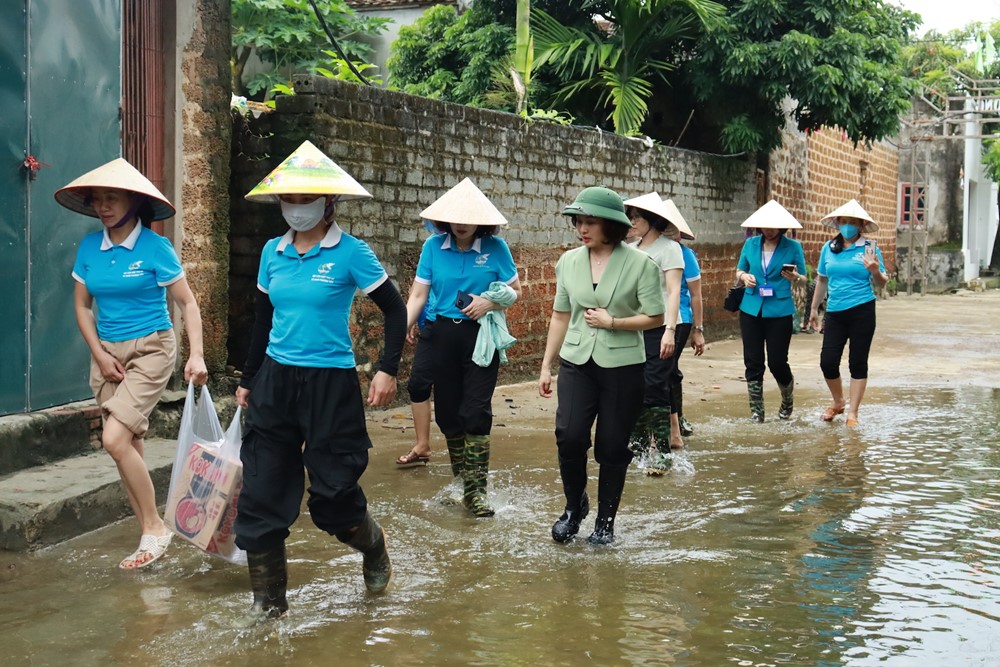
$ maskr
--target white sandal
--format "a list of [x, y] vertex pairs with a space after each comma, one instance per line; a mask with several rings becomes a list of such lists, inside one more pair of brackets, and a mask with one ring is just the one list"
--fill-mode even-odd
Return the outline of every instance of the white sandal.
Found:
[[[141, 536], [139, 545], [135, 552], [123, 560], [118, 566], [122, 569], [131, 570], [143, 568], [160, 559], [165, 553], [171, 541], [173, 534], [168, 532], [164, 535], [160, 536], [145, 534]], [[141, 563], [136, 563], [141, 555], [145, 553], [152, 557]], [[132, 563], [131, 567], [126, 563]]]

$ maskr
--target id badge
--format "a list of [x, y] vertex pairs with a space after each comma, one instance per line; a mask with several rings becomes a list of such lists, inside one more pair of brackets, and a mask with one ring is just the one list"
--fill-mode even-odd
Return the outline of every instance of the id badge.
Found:
[[759, 296], [764, 297], [774, 297], [774, 288], [769, 286], [760, 286], [758, 289]]

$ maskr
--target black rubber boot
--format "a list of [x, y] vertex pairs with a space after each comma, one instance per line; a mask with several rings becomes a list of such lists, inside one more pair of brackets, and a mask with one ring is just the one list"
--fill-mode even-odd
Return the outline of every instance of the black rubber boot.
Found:
[[683, 414], [683, 393], [682, 384], [679, 380], [671, 385], [671, 397], [672, 411], [677, 413], [681, 436], [686, 437], [693, 435], [694, 431], [693, 427]]
[[612, 543], [614, 539], [614, 523], [624, 486], [628, 466], [622, 466], [605, 464], [600, 466], [598, 489], [598, 513], [593, 533], [586, 539], [591, 545], [607, 545]]
[[247, 552], [247, 557], [253, 600], [249, 615], [237, 624], [242, 627], [250, 627], [265, 620], [283, 617], [289, 611], [286, 597], [287, 587], [287, 564], [284, 543], [278, 547], [266, 552]]
[[794, 401], [793, 402], [794, 385], [794, 378], [786, 386], [779, 383], [779, 387], [782, 399], [778, 412], [779, 419], [786, 420], [792, 416]]
[[589, 499], [586, 492], [587, 476], [587, 458], [577, 459], [559, 459], [560, 471], [566, 500], [566, 504], [564, 512], [551, 528], [552, 539], [559, 543], [564, 543], [574, 538], [579, 531], [581, 522], [589, 513]]
[[337, 539], [349, 546], [363, 553], [363, 576], [366, 588], [371, 593], [381, 593], [388, 585], [392, 575], [391, 563], [386, 547], [385, 532], [368, 512], [360, 524], [355, 530], [336, 534]]
[[759, 380], [755, 381], [747, 381], [748, 397], [751, 416], [751, 420], [758, 423], [764, 422], [765, 418], [764, 402], [763, 397], [763, 382]]
[[488, 474], [490, 453], [490, 435], [466, 435], [465, 439], [464, 458], [465, 467], [463, 472], [464, 488], [463, 501], [466, 508], [479, 518], [488, 518], [494, 516], [495, 512], [488, 504], [487, 493]]

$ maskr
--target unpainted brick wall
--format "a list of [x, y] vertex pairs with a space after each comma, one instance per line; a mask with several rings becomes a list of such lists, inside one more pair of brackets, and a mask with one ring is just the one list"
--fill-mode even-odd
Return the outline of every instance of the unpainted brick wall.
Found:
[[[323, 78], [296, 79], [297, 96], [277, 98], [277, 112], [258, 121], [235, 120], [231, 189], [230, 364], [242, 368], [248, 343], [260, 249], [266, 240], [287, 231], [277, 207], [247, 203], [242, 196], [307, 138], [348, 171], [374, 195], [370, 200], [344, 202], [337, 210], [337, 221], [347, 231], [368, 241], [406, 297], [425, 233], [418, 213], [466, 175], [473, 179], [511, 223], [502, 233], [512, 249], [524, 290], [523, 298], [508, 313], [511, 331], [520, 340], [509, 352], [510, 364], [502, 370], [502, 382], [534, 376], [542, 355], [554, 291], [554, 262], [578, 240], [560, 211], [584, 186], [607, 185], [628, 198], [654, 190], [675, 202], [699, 237], [692, 244], [701, 262], [707, 332], [710, 340], [736, 332], [737, 319], [721, 309], [745, 235], [738, 225], [756, 209], [756, 166], [748, 156], [724, 157], [652, 145], [590, 129], [527, 122], [519, 116], [455, 105]], [[803, 163], [772, 177], [775, 198], [797, 203], [799, 219], [808, 219], [811, 147], [790, 149], [788, 161]], [[381, 346], [381, 314], [367, 298], [357, 298], [352, 329], [359, 369], [370, 370]], [[408, 352], [404, 354], [403, 380], [407, 377]]]

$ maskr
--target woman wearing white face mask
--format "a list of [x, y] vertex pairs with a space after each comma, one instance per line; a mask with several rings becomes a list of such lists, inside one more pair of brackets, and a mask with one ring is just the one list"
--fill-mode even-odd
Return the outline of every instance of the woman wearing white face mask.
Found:
[[383, 407], [395, 396], [397, 370], [405, 335], [406, 309], [398, 292], [367, 243], [343, 232], [332, 218], [334, 201], [371, 197], [366, 190], [308, 140], [246, 196], [249, 201], [278, 202], [291, 231], [268, 242], [262, 251], [258, 280], [259, 296], [257, 318], [246, 363], [236, 399], [246, 409], [246, 433], [242, 448], [243, 484], [235, 527], [237, 545], [247, 551], [254, 598], [252, 619], [282, 616], [286, 610], [287, 569], [284, 542], [299, 513], [303, 492], [303, 465], [309, 474], [309, 515], [316, 526], [364, 554], [363, 571], [366, 588], [375, 594], [386, 587], [392, 572], [382, 529], [367, 511], [367, 500], [358, 482], [368, 463], [369, 440], [348, 324], [355, 292], [359, 289], [373, 299], [385, 315], [383, 356], [368, 393], [368, 404]]
[[[822, 421], [830, 421], [847, 409], [846, 425], [858, 426], [858, 411], [867, 385], [868, 357], [876, 326], [875, 299], [873, 284], [881, 289], [888, 281], [881, 252], [872, 239], [864, 235], [878, 230], [877, 225], [857, 201], [853, 199], [822, 219], [824, 225], [838, 229], [839, 235], [823, 246], [817, 268], [816, 287], [811, 307], [810, 325], [817, 330], [820, 324], [818, 308], [829, 293], [820, 364], [832, 397], [832, 403], [821, 416]], [[839, 368], [844, 348], [849, 339], [850, 343], [849, 357], [850, 383], [849, 404], [845, 402]]]

